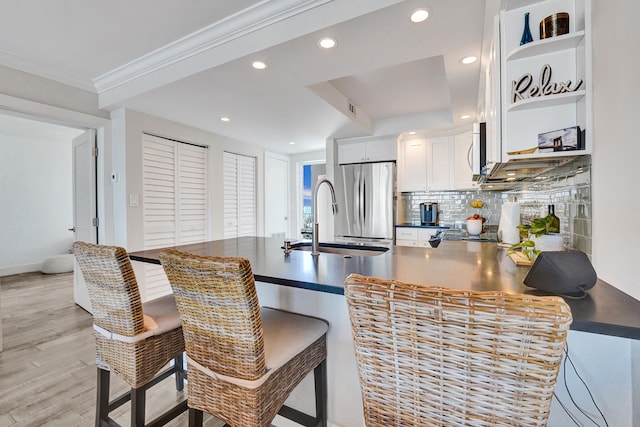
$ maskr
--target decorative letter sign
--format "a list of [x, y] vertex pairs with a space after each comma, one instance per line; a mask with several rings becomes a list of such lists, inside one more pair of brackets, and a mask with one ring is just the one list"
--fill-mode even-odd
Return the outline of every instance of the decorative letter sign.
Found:
[[529, 73], [522, 75], [518, 80], [512, 81], [512, 93], [511, 98], [513, 103], [529, 98], [538, 97], [576, 91], [579, 90], [583, 83], [582, 78], [573, 85], [570, 79], [564, 82], [551, 83], [552, 70], [550, 64], [545, 64], [540, 71], [539, 86], [532, 85], [533, 81], [533, 76]]

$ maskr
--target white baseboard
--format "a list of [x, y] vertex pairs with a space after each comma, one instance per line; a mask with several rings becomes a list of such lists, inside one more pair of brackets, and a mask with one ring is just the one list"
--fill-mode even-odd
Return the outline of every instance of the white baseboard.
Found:
[[41, 270], [42, 266], [42, 262], [37, 262], [33, 263], [12, 266], [0, 267], [0, 277], [5, 276], [24, 273], [33, 272], [37, 272]]

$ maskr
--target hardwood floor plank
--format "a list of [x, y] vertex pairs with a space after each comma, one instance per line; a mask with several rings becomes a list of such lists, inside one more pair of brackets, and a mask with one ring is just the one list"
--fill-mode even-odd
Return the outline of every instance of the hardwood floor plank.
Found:
[[[66, 427], [84, 427], [93, 425], [95, 413], [96, 376], [95, 355], [91, 316], [73, 302], [73, 273], [50, 275], [38, 273], [27, 273], [11, 276], [0, 277], [0, 298], [4, 344], [4, 351], [0, 353], [0, 427], [39, 427], [43, 426]], [[150, 389], [147, 394], [147, 417], [148, 421], [184, 399], [185, 392], [176, 392], [174, 378], [170, 377]], [[129, 405], [124, 405], [113, 413], [113, 418], [124, 426], [129, 426]], [[128, 390], [127, 384], [116, 375], [112, 375], [112, 398]], [[167, 425], [171, 427], [188, 426], [188, 416], [184, 413]], [[205, 427], [220, 427], [225, 423], [205, 414]]]

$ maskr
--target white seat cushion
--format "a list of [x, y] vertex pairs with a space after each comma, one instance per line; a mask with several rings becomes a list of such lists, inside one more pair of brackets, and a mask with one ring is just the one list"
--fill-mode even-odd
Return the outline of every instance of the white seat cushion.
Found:
[[145, 331], [153, 331], [155, 335], [170, 331], [182, 325], [173, 294], [170, 294], [148, 301], [142, 304]]
[[325, 334], [329, 328], [325, 320], [266, 307], [261, 307], [264, 337], [265, 357], [267, 369], [275, 369], [281, 366], [308, 347]]

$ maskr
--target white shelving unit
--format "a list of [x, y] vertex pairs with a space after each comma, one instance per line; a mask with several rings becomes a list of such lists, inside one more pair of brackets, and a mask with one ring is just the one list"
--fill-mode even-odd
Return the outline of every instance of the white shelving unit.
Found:
[[[501, 97], [502, 161], [521, 158], [538, 158], [592, 154], [592, 92], [591, 55], [591, 0], [513, 0], [507, 2], [507, 6], [500, 16]], [[582, 143], [585, 149], [573, 151], [540, 152], [524, 155], [510, 155], [506, 153], [537, 147], [539, 134], [567, 128], [579, 126], [584, 136]], [[529, 97], [528, 91], [523, 92], [524, 99], [514, 99], [512, 92], [515, 83], [527, 74], [531, 74], [531, 86], [542, 86], [541, 70], [548, 64], [551, 68], [550, 84], [563, 83], [574, 89], [578, 81], [583, 80], [577, 91]], [[570, 17], [570, 30], [568, 34], [539, 40], [539, 23], [546, 17], [559, 12], [568, 12]], [[535, 41], [519, 46], [524, 26], [524, 13], [529, 13], [530, 28]]]

